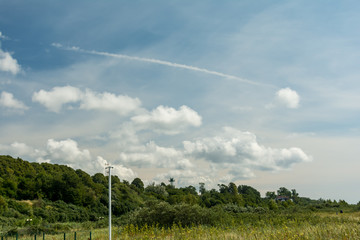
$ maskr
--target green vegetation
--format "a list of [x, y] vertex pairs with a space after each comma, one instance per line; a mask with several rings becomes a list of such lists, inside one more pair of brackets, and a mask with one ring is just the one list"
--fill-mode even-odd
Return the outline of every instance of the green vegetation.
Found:
[[[175, 179], [171, 178], [168, 185], [164, 183], [158, 184], [152, 183], [145, 187], [141, 179], [136, 177], [131, 183], [112, 175], [112, 205], [114, 226], [118, 235], [117, 239], [137, 239], [157, 238], [180, 239], [239, 239], [311, 239], [348, 238], [359, 239], [360, 235], [358, 228], [360, 221], [360, 204], [351, 205], [342, 200], [338, 201], [326, 200], [314, 200], [299, 196], [295, 189], [289, 190], [281, 186], [276, 192], [269, 192], [262, 199], [260, 193], [252, 187], [244, 185], [237, 186], [233, 183], [218, 185], [218, 189], [207, 190], [204, 183], [199, 183], [199, 194], [194, 186], [176, 188], [174, 185]], [[107, 226], [108, 202], [108, 178], [99, 172], [92, 176], [81, 170], [75, 170], [66, 166], [44, 163], [30, 163], [21, 159], [15, 159], [9, 156], [0, 156], [0, 233], [9, 235], [16, 233], [27, 235], [38, 233], [54, 234], [79, 230], [102, 229]]]

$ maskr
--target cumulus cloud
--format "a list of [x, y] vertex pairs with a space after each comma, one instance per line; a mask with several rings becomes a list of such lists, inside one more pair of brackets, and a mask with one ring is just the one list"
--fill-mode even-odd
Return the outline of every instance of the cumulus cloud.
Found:
[[157, 132], [168, 134], [176, 134], [190, 126], [199, 127], [202, 123], [202, 118], [197, 112], [190, 108], [186, 106], [182, 106], [177, 110], [173, 108], [160, 105], [157, 108], [150, 112], [145, 114], [132, 117], [132, 121], [137, 125], [143, 128], [152, 129]]
[[127, 122], [120, 125], [119, 129], [111, 131], [109, 134], [110, 141], [115, 142], [119, 149], [126, 149], [131, 151], [133, 149], [137, 149], [137, 145], [138, 147], [140, 143], [139, 135], [138, 137], [136, 130], [132, 124], [128, 122]]
[[277, 91], [276, 95], [276, 99], [277, 103], [288, 108], [290, 108], [294, 109], [299, 107], [300, 98], [297, 92], [289, 88], [284, 88]]
[[70, 86], [65, 86], [63, 87], [55, 87], [50, 91], [41, 90], [37, 92], [34, 93], [32, 99], [34, 102], [38, 102], [46, 107], [49, 111], [58, 112], [59, 112], [64, 104], [78, 102], [82, 97], [82, 92], [77, 88]]
[[[241, 168], [238, 168], [238, 166], [233, 166], [235, 167], [231, 168], [230, 169], [227, 175], [226, 175], [222, 178], [223, 182], [228, 182], [237, 180], [242, 179], [248, 179], [255, 178], [256, 176], [254, 172], [249, 168], [245, 167]], [[225, 180], [225, 179], [229, 179], [230, 180]]]
[[102, 93], [97, 93], [90, 90], [86, 90], [81, 101], [80, 108], [88, 110], [100, 110], [116, 112], [120, 115], [126, 115], [131, 112], [139, 108], [142, 102], [137, 98], [133, 98], [123, 95], [117, 95], [110, 93], [106, 92]]
[[25, 104], [18, 100], [14, 98], [13, 94], [3, 91], [0, 96], [0, 106], [2, 106], [8, 108], [19, 110], [27, 110], [28, 108]]
[[197, 184], [201, 182], [206, 184], [206, 186], [211, 188], [216, 187], [216, 181], [213, 175], [213, 174], [208, 171], [207, 171], [187, 169], [185, 170], [171, 170], [165, 173], [162, 173], [155, 176], [153, 180], [158, 183], [162, 182], [167, 183], [170, 178], [174, 178], [175, 180], [175, 185], [178, 186], [187, 186], [191, 185], [197, 188]]
[[57, 163], [61, 163], [65, 164], [72, 163], [89, 162], [91, 160], [91, 156], [89, 150], [85, 149], [86, 150], [80, 150], [76, 141], [70, 139], [59, 141], [57, 141], [53, 139], [49, 139], [47, 143], [47, 151], [51, 157], [51, 159], [57, 162]]
[[157, 145], [152, 141], [143, 146], [139, 146], [135, 148], [130, 152], [121, 152], [119, 160], [123, 163], [133, 166], [142, 167], [172, 168], [180, 169], [184, 169], [192, 167], [193, 165], [188, 159], [184, 157], [182, 151], [169, 147], [161, 147]]
[[159, 146], [152, 141], [144, 145], [138, 139], [128, 148], [123, 146], [124, 151], [119, 155], [119, 162], [128, 166], [135, 166], [141, 168], [149, 168], [147, 167], [166, 169], [170, 169], [169, 172], [158, 175], [153, 180], [160, 181], [170, 177], [176, 177], [184, 185], [199, 182], [199, 178], [206, 176], [217, 181], [222, 181], [226, 182], [252, 178], [256, 177], [254, 171], [277, 171], [290, 169], [294, 164], [298, 163], [311, 161], [312, 157], [306, 154], [302, 149], [294, 147], [290, 148], [277, 148], [267, 147], [259, 143], [255, 134], [248, 132], [244, 132], [226, 126], [220, 134], [210, 137], [199, 138], [195, 140], [183, 142], [183, 148], [176, 148]]
[[[21, 68], [16, 59], [14, 59], [10, 53], [2, 50], [1, 47], [1, 42], [0, 44], [0, 71], [9, 72], [15, 75], [20, 72]], [[7, 39], [7, 37], [0, 32], [0, 40], [3, 39]]]
[[[111, 164], [112, 168], [113, 166], [112, 172], [111, 170], [112, 175], [116, 175], [121, 179], [131, 180], [135, 178], [137, 175], [132, 169], [124, 167], [122, 164]], [[110, 164], [109, 163], [109, 162], [100, 156], [98, 156], [96, 160], [96, 165], [97, 169], [103, 169]]]
[[20, 72], [21, 68], [16, 59], [13, 58], [9, 52], [6, 52], [0, 49], [0, 70], [2, 71], [9, 72], [15, 75]]
[[[223, 134], [220, 136], [206, 138], [202, 138], [194, 141], [185, 141], [183, 142], [186, 155], [206, 160], [213, 164], [214, 168], [231, 169], [230, 175], [236, 175], [237, 179], [252, 177], [254, 176], [253, 170], [274, 171], [288, 169], [295, 163], [312, 161], [312, 157], [303, 152], [300, 148], [284, 148], [280, 149], [276, 148], [266, 147], [258, 143], [256, 137], [253, 133], [240, 131], [232, 128], [226, 127]], [[240, 171], [235, 169], [243, 169]]]
[[17, 142], [13, 142], [12, 144], [8, 145], [6, 145], [0, 144], [0, 150], [3, 154], [7, 154], [16, 157], [29, 157], [30, 159], [34, 159], [36, 160], [41, 158], [46, 155], [46, 152], [32, 147], [27, 145], [28, 144]]
[[83, 91], [75, 87], [69, 86], [65, 86], [63, 87], [54, 87], [51, 91], [41, 90], [34, 93], [32, 99], [34, 102], [38, 102], [43, 105], [49, 110], [54, 112], [58, 112], [62, 109], [63, 105], [71, 103], [79, 103], [79, 108], [86, 110], [97, 110], [110, 111], [115, 112], [121, 115], [126, 115], [130, 112], [135, 110], [139, 108], [141, 104], [140, 100], [136, 98], [132, 98], [124, 95], [116, 95], [108, 92], [100, 93], [95, 92], [88, 89]]
[[[99, 172], [104, 172], [104, 169], [108, 161], [101, 156], [93, 157], [88, 149], [82, 149], [79, 147], [77, 142], [71, 139], [62, 140], [58, 141], [53, 139], [49, 139], [45, 147], [41, 151], [24, 143], [15, 142], [8, 145], [0, 144], [0, 150], [3, 154], [7, 154], [13, 156], [20, 157], [26, 160], [41, 162], [46, 162], [56, 164], [63, 164], [71, 167], [75, 169], [81, 169], [91, 174]], [[114, 168], [113, 174], [118, 175], [122, 179], [131, 180], [136, 177], [136, 173], [131, 169], [126, 167], [121, 164], [111, 164]]]
[[[105, 166], [110, 163], [102, 157], [98, 155], [96, 158], [92, 157], [89, 150], [85, 149], [80, 149], [77, 142], [71, 139], [57, 141], [53, 139], [49, 139], [47, 143], [47, 158], [52, 160], [51, 162], [69, 165], [70, 167], [75, 168], [80, 168], [87, 171], [91, 173], [99, 172], [103, 172]], [[130, 180], [136, 177], [136, 173], [131, 169], [127, 168], [120, 164], [111, 164], [112, 167], [114, 167], [112, 174], [117, 175], [122, 179]]]
[[[105, 167], [109, 162], [99, 155], [95, 158], [92, 157], [89, 150], [85, 149], [80, 149], [77, 142], [71, 139], [57, 141], [53, 139], [49, 139], [47, 145], [47, 151], [48, 157], [52, 162], [57, 163], [69, 165], [73, 168], [80, 168], [87, 171], [91, 173], [102, 172]], [[132, 180], [136, 176], [136, 172], [135, 174], [131, 168], [127, 168], [120, 164], [111, 164], [114, 168], [112, 174], [117, 175], [122, 179]]]

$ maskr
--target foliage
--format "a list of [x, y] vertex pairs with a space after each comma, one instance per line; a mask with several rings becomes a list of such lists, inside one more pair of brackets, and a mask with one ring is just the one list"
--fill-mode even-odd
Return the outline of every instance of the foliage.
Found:
[[135, 190], [140, 191], [138, 192], [143, 192], [144, 190], [144, 184], [140, 178], [136, 178], [131, 182], [131, 186], [133, 186]]
[[171, 205], [168, 203], [160, 201], [151, 201], [153, 202], [148, 202], [147, 206], [137, 210], [128, 215], [128, 223], [140, 226], [149, 225], [156, 225], [162, 227], [170, 227], [175, 224], [183, 226], [204, 225], [216, 225], [222, 222], [226, 221], [227, 213], [218, 209], [209, 209], [203, 208], [197, 205], [181, 204]]
[[123, 226], [115, 233], [116, 239], [251, 239], [331, 239], [360, 239], [360, 233], [358, 225], [360, 216], [359, 213], [355, 213], [344, 215], [326, 214], [294, 213], [290, 214], [282, 213], [273, 214], [269, 213], [264, 215], [243, 213], [240, 218], [240, 222], [232, 224], [212, 226], [200, 225], [191, 227], [175, 224], [168, 228], [162, 228], [156, 225], [147, 225], [139, 226], [131, 224]]
[[260, 192], [253, 188], [253, 187], [245, 185], [240, 185], [239, 187], [238, 185], [238, 190], [239, 194], [242, 194], [245, 202], [245, 205], [252, 206], [257, 206], [259, 205], [261, 201], [261, 197]]
[[[217, 189], [206, 190], [204, 183], [199, 183], [199, 194], [194, 186], [180, 187], [174, 187], [175, 178], [170, 179], [170, 184], [163, 183], [159, 184], [152, 183], [145, 187], [143, 182], [140, 178], [136, 178], [130, 183], [125, 180], [121, 181], [117, 176], [112, 176], [112, 213], [114, 217], [114, 222], [124, 225], [142, 228], [153, 226], [159, 228], [176, 229], [180, 231], [196, 226], [207, 226], [214, 231], [220, 226], [232, 227], [234, 233], [239, 233], [238, 229], [244, 230], [244, 226], [250, 226], [255, 229], [262, 227], [269, 230], [268, 236], [281, 236], [288, 239], [285, 235], [277, 235], [270, 231], [270, 225], [275, 229], [280, 229], [284, 225], [293, 227], [304, 222], [310, 224], [319, 224], [317, 213], [329, 213], [336, 214], [356, 212], [360, 210], [360, 202], [356, 205], [351, 205], [342, 200], [315, 200], [299, 196], [295, 189], [290, 190], [281, 186], [278, 191], [267, 192], [265, 198], [261, 198], [260, 192], [251, 186], [243, 185], [236, 186], [232, 181], [228, 184], [219, 184]], [[11, 233], [17, 232], [32, 233], [42, 231], [50, 233], [84, 227], [91, 228], [105, 227], [107, 223], [108, 205], [108, 177], [98, 172], [92, 176], [79, 169], [75, 170], [67, 166], [45, 163], [30, 163], [19, 158], [15, 159], [9, 156], [0, 156], [0, 231]], [[276, 200], [278, 195], [287, 197], [287, 201]], [[343, 218], [330, 218], [335, 221]], [[203, 231], [202, 227], [198, 227], [198, 231]]]

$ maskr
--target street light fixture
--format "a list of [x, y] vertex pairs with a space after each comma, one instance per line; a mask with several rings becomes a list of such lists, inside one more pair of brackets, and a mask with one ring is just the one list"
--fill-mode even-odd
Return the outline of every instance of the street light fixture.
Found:
[[105, 167], [105, 169], [108, 169], [109, 177], [109, 240], [111, 240], [111, 170], [113, 167], [112, 168], [109, 164], [109, 166]]

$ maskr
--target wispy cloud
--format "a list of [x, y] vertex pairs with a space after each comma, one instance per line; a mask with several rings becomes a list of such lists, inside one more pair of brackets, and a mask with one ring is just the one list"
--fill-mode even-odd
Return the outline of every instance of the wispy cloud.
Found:
[[274, 87], [274, 86], [250, 80], [236, 76], [227, 74], [220, 72], [210, 70], [205, 68], [201, 68], [194, 66], [176, 63], [157, 59], [132, 56], [122, 54], [118, 54], [98, 51], [92, 50], [85, 50], [75, 46], [69, 47], [64, 46], [59, 43], [53, 43], [52, 46], [61, 49], [65, 50], [85, 53], [95, 55], [105, 56], [109, 57], [118, 58], [137, 61], [146, 62], [163, 65], [167, 66], [195, 71], [204, 73], [217, 76], [242, 82], [248, 84], [260, 86], [270, 87]]

